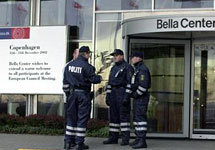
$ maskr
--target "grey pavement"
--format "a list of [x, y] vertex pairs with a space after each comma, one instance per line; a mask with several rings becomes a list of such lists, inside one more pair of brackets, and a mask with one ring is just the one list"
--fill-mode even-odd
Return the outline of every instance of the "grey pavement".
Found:
[[[16, 150], [21, 149], [37, 149], [58, 150], [62, 150], [63, 144], [63, 136], [48, 136], [32, 135], [10, 134], [0, 134], [0, 150]], [[215, 141], [201, 140], [192, 140], [162, 139], [147, 139], [148, 146], [147, 150], [214, 150], [215, 148]], [[90, 145], [90, 150], [129, 150], [133, 149], [128, 146], [112, 145], [104, 145], [102, 144], [103, 138], [88, 138], [87, 136], [86, 140], [86, 144]]]

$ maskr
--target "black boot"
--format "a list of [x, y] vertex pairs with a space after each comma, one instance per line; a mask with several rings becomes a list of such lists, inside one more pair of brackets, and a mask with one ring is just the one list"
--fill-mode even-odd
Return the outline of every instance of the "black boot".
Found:
[[138, 140], [140, 141], [136, 144], [131, 147], [134, 149], [147, 148], [147, 145], [145, 140]]
[[80, 150], [89, 149], [89, 146], [84, 144], [83, 142], [82, 144], [78, 144], [78, 148], [76, 148], [76, 150]]
[[70, 148], [74, 148], [77, 144], [75, 142], [71, 142], [71, 144]]
[[64, 145], [65, 143], [64, 148], [64, 149], [69, 150], [73, 148], [77, 145], [75, 142], [65, 142]]
[[121, 144], [119, 145], [124, 146], [129, 145], [129, 141], [127, 140], [122, 140]]
[[139, 139], [136, 139], [128, 145], [132, 146], [136, 145], [139, 141]]
[[115, 140], [110, 138], [104, 141], [103, 140], [103, 144], [118, 144], [118, 140]]

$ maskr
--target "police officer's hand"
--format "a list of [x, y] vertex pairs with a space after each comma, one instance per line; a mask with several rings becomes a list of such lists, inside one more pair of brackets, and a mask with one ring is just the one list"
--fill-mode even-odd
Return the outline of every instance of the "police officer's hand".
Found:
[[131, 97], [135, 99], [139, 97], [140, 96], [136, 93], [138, 92], [133, 92], [131, 95]]
[[110, 105], [110, 94], [106, 94], [106, 103], [109, 107]]

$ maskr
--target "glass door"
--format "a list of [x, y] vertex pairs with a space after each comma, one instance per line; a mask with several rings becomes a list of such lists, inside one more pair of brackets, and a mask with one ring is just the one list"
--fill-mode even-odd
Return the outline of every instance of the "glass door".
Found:
[[215, 42], [213, 41], [195, 41], [193, 44], [193, 75], [192, 86], [193, 84], [192, 91], [192, 97], [193, 101], [191, 119], [192, 124], [191, 129], [191, 134], [192, 138], [194, 138], [215, 139]]
[[154, 40], [134, 39], [130, 39], [130, 54], [134, 51], [140, 51], [144, 53], [144, 62], [149, 69], [151, 74], [152, 85], [150, 90], [150, 101], [148, 106], [148, 110], [147, 114], [148, 118], [148, 136], [161, 137], [188, 137], [189, 133], [188, 129], [189, 127], [189, 103], [190, 63], [190, 52], [189, 41], [185, 40]]

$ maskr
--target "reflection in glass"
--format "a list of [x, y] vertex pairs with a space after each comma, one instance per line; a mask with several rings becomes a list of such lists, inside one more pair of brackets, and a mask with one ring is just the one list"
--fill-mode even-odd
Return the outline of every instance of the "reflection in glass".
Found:
[[147, 9], [151, 9], [151, 4], [152, 4], [151, 0], [96, 0], [97, 4], [96, 2], [96, 9], [97, 11], [106, 10], [134, 10]]
[[[13, 0], [9, 0], [7, 1], [0, 1], [0, 26], [24, 26], [29, 25], [29, 0]], [[3, 14], [5, 15], [2, 15]]]
[[66, 24], [71, 26], [71, 29], [73, 33], [77, 33], [76, 38], [76, 39], [85, 40], [91, 40], [92, 38], [92, 32], [93, 14], [93, 0], [67, 0], [66, 9]]
[[0, 95], [0, 114], [3, 113], [12, 115], [25, 116], [26, 114], [26, 103], [27, 97], [24, 95]]
[[155, 0], [155, 9], [166, 9], [183, 8], [213, 8], [213, 6], [214, 0]]
[[150, 101], [148, 106], [148, 110], [147, 114], [148, 118], [148, 131], [151, 133], [182, 133], [183, 129], [183, 118], [184, 96], [184, 45], [178, 44], [157, 44], [153, 43], [149, 44], [145, 43], [135, 43], [135, 42], [131, 44], [131, 52], [136, 51], [144, 51], [144, 62], [149, 69], [151, 74], [152, 85], [150, 91]]
[[64, 0], [50, 0], [52, 1], [48, 0], [49, 1], [45, 0], [41, 0], [41, 25], [64, 25], [65, 23], [65, 11], [66, 1]]
[[[118, 14], [114, 15], [113, 14], [109, 14], [109, 18], [106, 13], [103, 19], [102, 15], [97, 16], [96, 29], [96, 38], [95, 59], [95, 65], [97, 72], [101, 75], [103, 79], [102, 83], [94, 86], [96, 94], [94, 105], [95, 115], [98, 119], [108, 119], [107, 107], [104, 100], [105, 100], [105, 90], [108, 79], [111, 66], [113, 63], [112, 57], [109, 55], [113, 50], [117, 48], [121, 48], [121, 27], [120, 22], [119, 20], [118, 22], [115, 17], [119, 15]], [[117, 21], [108, 21], [108, 19], [112, 20], [116, 20]], [[110, 17], [113, 16], [113, 18]]]
[[58, 115], [63, 116], [64, 112], [64, 106], [63, 95], [39, 95], [38, 98], [37, 110], [37, 114], [46, 115]]
[[203, 131], [203, 129], [215, 129], [215, 89], [214, 85], [215, 81], [215, 62], [214, 64], [215, 56], [215, 44], [211, 43], [207, 44], [194, 44], [195, 66], [194, 89], [194, 98], [193, 109], [194, 133], [198, 133], [199, 131]]

